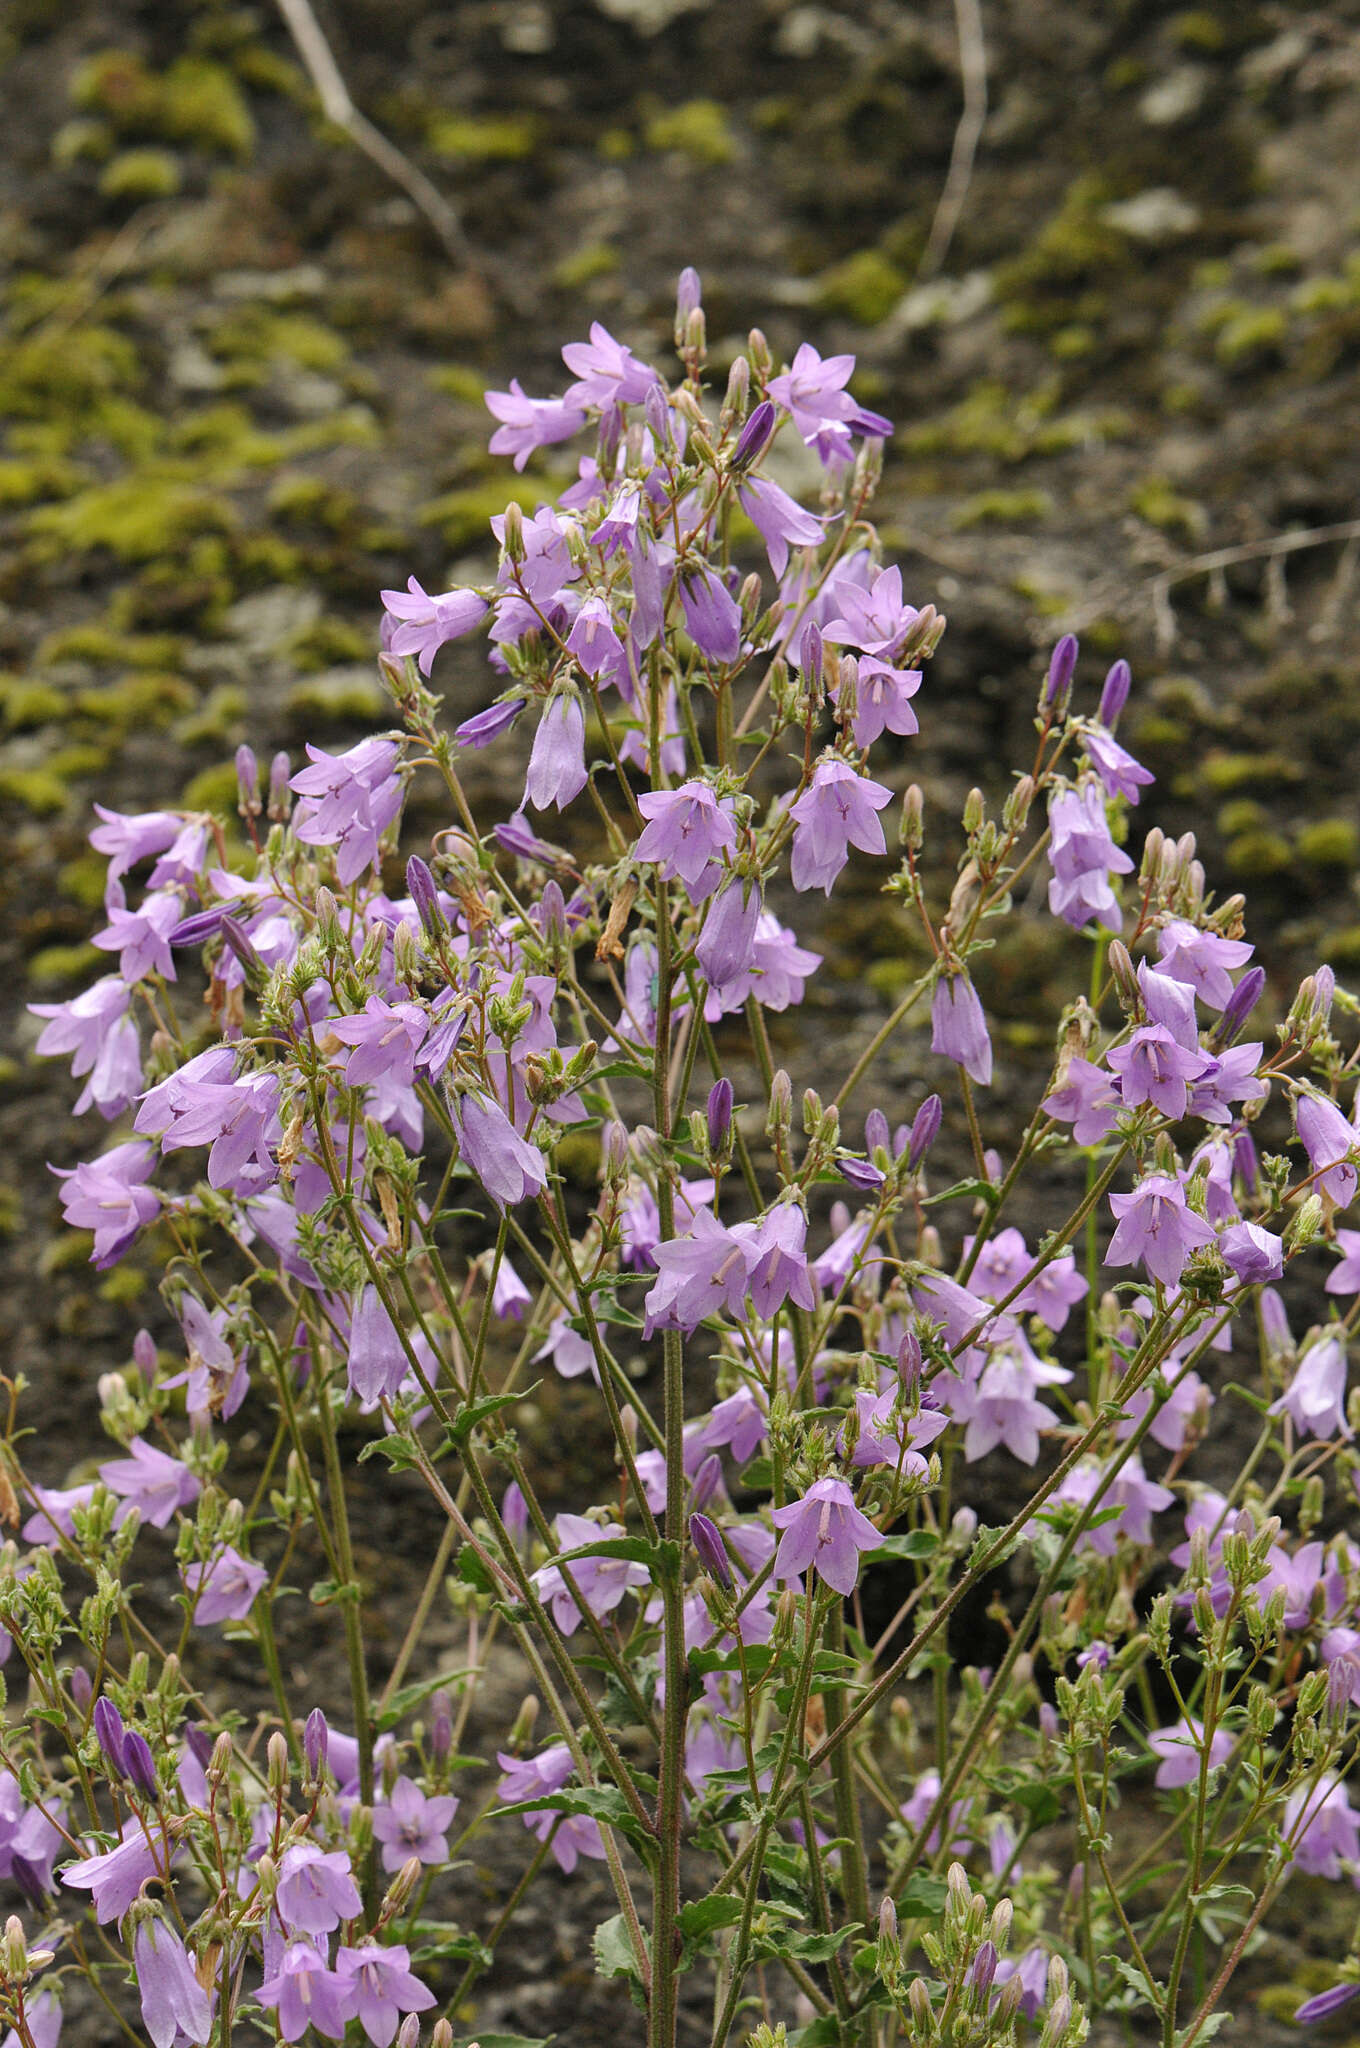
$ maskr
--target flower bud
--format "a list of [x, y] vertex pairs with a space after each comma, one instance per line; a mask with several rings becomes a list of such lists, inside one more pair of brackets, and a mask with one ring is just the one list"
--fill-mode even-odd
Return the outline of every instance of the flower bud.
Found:
[[707, 1135], [710, 1154], [721, 1155], [730, 1149], [734, 1093], [731, 1081], [722, 1076], [710, 1089], [707, 1102]]
[[969, 1973], [969, 1988], [978, 2000], [986, 1999], [991, 1990], [999, 1958], [996, 1946], [990, 1939], [984, 1941], [974, 1956]]
[[218, 1789], [225, 1784], [230, 1774], [233, 1755], [233, 1746], [231, 1733], [224, 1731], [215, 1738], [209, 1760], [205, 1770], [211, 1788], [215, 1785]]
[[[743, 425], [732, 460], [733, 470], [745, 470], [757, 463], [768, 447], [775, 433], [777, 422], [776, 410], [772, 402], [766, 399], [755, 407]], [[804, 633], [804, 642], [809, 632], [817, 632], [816, 626], [809, 626]]]
[[985, 799], [982, 791], [975, 786], [969, 792], [965, 802], [962, 821], [965, 832], [971, 835], [977, 833], [985, 821]]
[[919, 853], [923, 844], [923, 827], [924, 795], [920, 786], [912, 782], [904, 792], [899, 827], [899, 839], [901, 844], [913, 853]]
[[1018, 779], [1003, 805], [1002, 822], [1008, 832], [1018, 833], [1024, 829], [1036, 791], [1035, 779], [1028, 773]]
[[1128, 948], [1118, 938], [1110, 941], [1107, 958], [1119, 1001], [1127, 1014], [1136, 1016], [1142, 1013], [1142, 993]]
[[77, 1665], [71, 1669], [68, 1681], [68, 1688], [73, 1702], [79, 1712], [83, 1715], [89, 1705], [92, 1694], [92, 1683], [89, 1674], [83, 1666]]
[[291, 792], [290, 788], [291, 764], [288, 754], [284, 751], [278, 751], [273, 757], [270, 766], [267, 816], [271, 822], [287, 822], [291, 809]]
[[1099, 721], [1108, 729], [1113, 730], [1127, 702], [1131, 688], [1131, 671], [1129, 663], [1121, 658], [1114, 663], [1108, 672], [1103, 686], [1098, 712]]
[[312, 1709], [306, 1719], [303, 1735], [303, 1750], [309, 1776], [313, 1779], [319, 1779], [327, 1767], [329, 1740], [329, 1730], [326, 1716], [319, 1706]]
[[102, 1696], [95, 1704], [92, 1723], [95, 1737], [106, 1760], [121, 1777], [126, 1772], [125, 1755], [126, 1732], [120, 1712], [107, 1697]]
[[430, 1704], [429, 1748], [432, 1760], [438, 1767], [446, 1762], [452, 1750], [454, 1729], [451, 1698], [442, 1686], [431, 1695]]
[[713, 1501], [722, 1488], [722, 1469], [720, 1460], [715, 1453], [709, 1453], [700, 1463], [691, 1482], [691, 1499], [694, 1506], [701, 1509]]
[[720, 428], [724, 434], [728, 433], [735, 422], [744, 418], [748, 411], [750, 398], [750, 364], [745, 356], [737, 356], [730, 367], [720, 418]]
[[766, 1126], [766, 1133], [778, 1142], [786, 1140], [791, 1128], [792, 1108], [792, 1084], [786, 1071], [781, 1068], [776, 1070], [772, 1078]]
[[913, 1119], [908, 1140], [907, 1154], [909, 1170], [915, 1171], [935, 1141], [942, 1123], [942, 1102], [938, 1094], [931, 1094], [921, 1103]]
[[934, 2019], [929, 1992], [924, 1979], [918, 1976], [914, 1978], [908, 1990], [907, 2001], [911, 2011], [913, 2023], [921, 2039], [929, 2039], [933, 2030]]
[[431, 938], [437, 937], [448, 927], [438, 900], [438, 893], [432, 872], [424, 860], [419, 855], [413, 855], [407, 860], [406, 879], [408, 893], [417, 910], [422, 927]]
[[261, 810], [259, 791], [259, 768], [257, 759], [252, 749], [245, 743], [236, 749], [235, 764], [238, 787], [238, 810], [240, 815], [248, 819], [258, 816]]
[[219, 929], [225, 943], [249, 976], [265, 976], [268, 971], [245, 929], [233, 916], [224, 913], [220, 920]]
[[532, 1740], [539, 1712], [539, 1701], [536, 1695], [525, 1695], [510, 1732], [509, 1747], [512, 1753], [518, 1755], [524, 1752]]
[[503, 516], [501, 541], [505, 556], [515, 566], [523, 565], [527, 554], [524, 538], [522, 509], [516, 501], [512, 501], [506, 506]]
[[602, 1148], [602, 1163], [606, 1180], [613, 1184], [619, 1184], [626, 1179], [628, 1170], [628, 1137], [624, 1126], [616, 1120], [611, 1120], [604, 1128]]
[[891, 1152], [891, 1133], [887, 1117], [881, 1108], [876, 1106], [868, 1112], [865, 1122], [865, 1139], [866, 1151], [870, 1154], [879, 1149], [886, 1153]]
[[815, 622], [809, 622], [803, 630], [799, 644], [799, 668], [807, 691], [820, 697], [823, 680], [824, 648], [821, 632]]
[[269, 1738], [267, 1746], [267, 1781], [271, 1792], [277, 1795], [286, 1794], [290, 1779], [289, 1757], [287, 1743], [281, 1732], [275, 1731]]
[[383, 1898], [380, 1910], [380, 1918], [386, 1920], [394, 1917], [403, 1911], [421, 1878], [423, 1866], [419, 1857], [413, 1855], [406, 1860], [393, 1878]]
[[395, 2036], [396, 2048], [418, 2048], [420, 2028], [418, 2012], [409, 2012], [403, 2020]]
[[160, 1787], [153, 1756], [149, 1744], [139, 1732], [128, 1730], [124, 1738], [124, 1768], [133, 1785], [148, 1799], [159, 1798]]
[[1069, 692], [1079, 653], [1078, 641], [1072, 634], [1062, 636], [1054, 647], [1040, 704], [1041, 713], [1056, 713], [1062, 708]]
[[702, 1567], [714, 1581], [726, 1591], [730, 1591], [734, 1583], [730, 1562], [719, 1530], [714, 1522], [705, 1514], [698, 1512], [691, 1516], [689, 1524], [690, 1538]]
[[453, 2037], [451, 2023], [442, 2017], [433, 2024], [429, 2048], [453, 2048]]

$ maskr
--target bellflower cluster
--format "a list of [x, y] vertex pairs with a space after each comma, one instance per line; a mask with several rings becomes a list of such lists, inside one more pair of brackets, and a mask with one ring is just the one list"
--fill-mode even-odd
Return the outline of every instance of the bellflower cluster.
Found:
[[[710, 389], [700, 280], [684, 273], [670, 375], [597, 322], [555, 393], [489, 392], [493, 453], [512, 456], [525, 496], [491, 522], [479, 581], [386, 590], [379, 662], [394, 725], [298, 764], [236, 759], [245, 850], [198, 811], [100, 812], [91, 845], [109, 860], [97, 981], [69, 1002], [37, 1005], [36, 1053], [68, 1061], [97, 1139], [54, 1163], [61, 1206], [97, 1268], [158, 1277], [164, 1306], [91, 1388], [111, 1452], [75, 1470], [11, 1419], [0, 1463], [0, 1647], [11, 1689], [0, 1778], [0, 1873], [40, 1928], [9, 1922], [0, 1989], [23, 2042], [45, 2048], [67, 1973], [82, 1969], [163, 2048], [243, 2037], [417, 2042], [446, 2047], [521, 1937], [524, 1891], [576, 1881], [584, 1858], [613, 1897], [593, 1957], [642, 2008], [647, 2048], [677, 2048], [682, 1975], [706, 1975], [714, 2048], [736, 2043], [757, 1984], [772, 2018], [751, 2039], [854, 2048], [871, 2038], [1075, 2048], [1094, 2016], [1197, 2040], [1247, 1944], [1225, 1951], [1219, 1887], [1262, 1917], [1289, 1874], [1348, 1881], [1360, 1858], [1346, 1785], [1360, 1700], [1360, 1550], [1346, 1533], [1360, 1471], [1348, 1374], [1360, 1231], [1338, 1226], [1360, 1189], [1354, 1000], [1320, 969], [1258, 1039], [1243, 1035], [1268, 990], [1237, 898], [1216, 902], [1193, 845], [1143, 823], [1151, 774], [1114, 735], [1134, 680], [1117, 661], [1096, 698], [1069, 634], [1037, 673], [1036, 748], [1008, 791], [984, 763], [955, 833], [915, 780], [943, 617], [884, 555], [870, 512], [891, 423], [853, 395], [854, 360], [803, 344], [785, 364], [757, 329]], [[1046, 851], [1054, 976], [1071, 972], [1044, 1075], [998, 1013], [997, 922], [1045, 915], [1017, 885]], [[850, 853], [857, 890], [882, 888], [918, 935], [881, 1018], [836, 1011]], [[1108, 1821], [1117, 1796], [1180, 1834], [1155, 1869]], [[470, 751], [510, 799], [510, 816], [477, 817], [462, 773]], [[778, 453], [792, 441], [820, 475], [815, 506], [792, 497]], [[520, 1871], [493, 1902], [473, 1874], [493, 1843]], [[418, 848], [402, 838], [412, 785], [442, 821]], [[233, 1697], [224, 1654], [259, 1660], [257, 1691]], [[1307, 1332], [1289, 1330], [1313, 1262], [1320, 1268]], [[469, 693], [446, 731], [435, 673]]]

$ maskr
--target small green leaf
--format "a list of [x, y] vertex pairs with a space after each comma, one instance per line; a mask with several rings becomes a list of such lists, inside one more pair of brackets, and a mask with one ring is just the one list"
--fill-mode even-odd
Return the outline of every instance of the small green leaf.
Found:
[[469, 1667], [461, 1667], [398, 1689], [387, 1706], [376, 1716], [376, 1727], [382, 1733], [395, 1727], [418, 1705], [441, 1687], [448, 1686], [469, 1675]]
[[938, 1918], [944, 1911], [948, 1897], [948, 1889], [943, 1881], [919, 1872], [913, 1874], [896, 1904], [901, 1918]]
[[884, 1536], [877, 1547], [865, 1554], [862, 1562], [869, 1564], [890, 1560], [919, 1560], [931, 1556], [938, 1547], [938, 1535], [930, 1530], [921, 1529], [897, 1535]]
[[1040, 1782], [1028, 1782], [1016, 1786], [1010, 1793], [1010, 1799], [1028, 1815], [1031, 1828], [1036, 1830], [1050, 1824], [1063, 1813], [1063, 1804], [1055, 1790], [1047, 1784]]
[[998, 1186], [990, 1182], [973, 1178], [959, 1181], [947, 1189], [925, 1198], [922, 1203], [922, 1207], [932, 1207], [954, 1200], [966, 1199], [983, 1201], [990, 1207], [995, 1201], [999, 1192]]
[[444, 1431], [445, 1442], [452, 1448], [461, 1450], [474, 1430], [488, 1417], [532, 1395], [542, 1382], [537, 1382], [532, 1386], [513, 1394], [486, 1395], [459, 1408]]

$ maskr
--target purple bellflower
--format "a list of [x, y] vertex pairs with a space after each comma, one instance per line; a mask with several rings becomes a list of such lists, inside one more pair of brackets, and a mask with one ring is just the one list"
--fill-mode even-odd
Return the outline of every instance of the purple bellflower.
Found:
[[301, 2040], [311, 2026], [330, 2039], [342, 2041], [349, 2020], [356, 2015], [357, 1999], [353, 1980], [329, 1969], [324, 1956], [307, 1940], [291, 1942], [284, 1951], [276, 1970], [261, 1983], [255, 1995], [261, 2005], [274, 2008], [280, 2036], [289, 2043]]
[[301, 1842], [286, 1849], [279, 1865], [276, 1904], [279, 1917], [291, 1934], [323, 1935], [362, 1912], [361, 1897], [353, 1876], [348, 1854], [342, 1851], [325, 1852], [312, 1842]]
[[132, 1946], [143, 2020], [155, 2048], [174, 2048], [175, 2041], [207, 2044], [212, 2032], [212, 2000], [200, 1984], [178, 1933], [164, 1920], [152, 1919], [139, 1923]]
[[817, 763], [810, 786], [789, 809], [796, 826], [792, 842], [791, 867], [793, 887], [801, 891], [821, 886], [828, 896], [837, 877], [846, 863], [851, 844], [865, 852], [882, 854], [886, 849], [882, 826], [875, 814], [893, 800], [891, 791], [881, 784], [860, 775], [845, 761], [834, 758]]
[[717, 885], [722, 872], [722, 855], [735, 847], [736, 835], [731, 798], [718, 799], [706, 783], [690, 779], [674, 790], [642, 793], [637, 804], [647, 823], [634, 848], [634, 859], [658, 864], [662, 876], [683, 881], [693, 903], [705, 900]]
[[94, 1231], [92, 1263], [101, 1271], [116, 1263], [144, 1227], [158, 1215], [162, 1198], [146, 1184], [155, 1165], [154, 1149], [134, 1139], [72, 1169], [54, 1169], [63, 1184], [60, 1197], [67, 1224]]
[[1299, 1139], [1307, 1154], [1319, 1191], [1339, 1208], [1347, 1208], [1354, 1198], [1360, 1179], [1356, 1166], [1349, 1162], [1349, 1155], [1360, 1149], [1360, 1133], [1330, 1098], [1301, 1090], [1295, 1099], [1295, 1115]]
[[1180, 1184], [1174, 1177], [1156, 1173], [1145, 1176], [1130, 1194], [1111, 1194], [1110, 1203], [1118, 1222], [1104, 1261], [1111, 1267], [1143, 1262], [1148, 1272], [1168, 1286], [1178, 1283], [1191, 1252], [1215, 1241], [1214, 1228], [1188, 1207]]
[[453, 1795], [424, 1796], [412, 1779], [399, 1774], [388, 1797], [373, 1807], [373, 1834], [382, 1845], [382, 1868], [393, 1874], [414, 1856], [423, 1864], [438, 1865], [447, 1860], [448, 1850], [446, 1835], [460, 1801]]
[[982, 1005], [967, 974], [940, 974], [932, 1001], [932, 1051], [957, 1062], [977, 1085], [989, 1086], [992, 1075], [992, 1050]]
[[193, 1601], [193, 1618], [196, 1623], [205, 1626], [223, 1622], [244, 1620], [269, 1577], [267, 1569], [248, 1560], [231, 1545], [223, 1545], [208, 1562], [192, 1562], [182, 1569], [183, 1582]]
[[434, 1996], [411, 1971], [409, 1949], [400, 1943], [384, 1946], [372, 1941], [357, 1947], [339, 1947], [335, 1960], [336, 1974], [342, 1986], [347, 1987], [354, 2012], [374, 2048], [388, 2048], [397, 2033], [401, 2014], [427, 2010], [436, 2003]]
[[574, 437], [587, 423], [586, 413], [566, 398], [532, 399], [526, 395], [517, 379], [512, 378], [507, 392], [488, 391], [483, 395], [487, 408], [501, 424], [493, 434], [489, 443], [490, 453], [512, 455], [517, 472], [524, 469], [531, 454], [541, 447], [552, 445]]
[[421, 673], [429, 677], [434, 657], [441, 646], [476, 629], [491, 608], [475, 590], [457, 589], [431, 597], [412, 575], [408, 581], [408, 591], [383, 590], [380, 598], [396, 625], [389, 642], [390, 652], [400, 658], [416, 655]]
[[1349, 1438], [1354, 1434], [1345, 1415], [1347, 1364], [1344, 1346], [1335, 1336], [1325, 1334], [1303, 1353], [1289, 1388], [1269, 1407], [1272, 1414], [1287, 1414], [1301, 1437], [1329, 1438], [1339, 1435]]
[[498, 1102], [483, 1094], [470, 1090], [450, 1095], [450, 1107], [462, 1157], [486, 1193], [499, 1208], [511, 1207], [545, 1189], [547, 1176], [543, 1158], [537, 1148], [520, 1137]]
[[542, 712], [532, 748], [525, 784], [525, 801], [538, 811], [553, 806], [562, 810], [582, 791], [588, 779], [584, 747], [584, 710], [575, 691], [555, 691]]
[[851, 1488], [844, 1480], [825, 1478], [814, 1483], [801, 1499], [772, 1512], [772, 1520], [783, 1532], [774, 1564], [774, 1578], [787, 1581], [812, 1568], [832, 1589], [849, 1596], [859, 1579], [860, 1553], [877, 1548], [882, 1539], [875, 1525], [855, 1505]]
[[34, 1048], [43, 1058], [72, 1054], [72, 1077], [90, 1076], [75, 1106], [76, 1115], [93, 1106], [108, 1120], [119, 1114], [130, 1103], [142, 1084], [140, 1042], [136, 1025], [128, 1013], [132, 992], [120, 976], [105, 976], [68, 1003], [28, 1005], [32, 1013], [50, 1020]]
[[292, 777], [290, 787], [303, 799], [293, 814], [293, 831], [306, 844], [338, 847], [335, 872], [346, 888], [377, 860], [380, 837], [401, 810], [405, 785], [395, 771], [399, 749], [394, 741], [370, 737], [337, 757], [309, 744], [307, 750], [311, 766]]

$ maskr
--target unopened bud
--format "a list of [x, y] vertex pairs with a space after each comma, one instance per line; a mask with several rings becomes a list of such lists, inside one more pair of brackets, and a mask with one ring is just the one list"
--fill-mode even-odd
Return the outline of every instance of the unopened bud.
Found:
[[433, 2024], [429, 2048], [453, 2048], [454, 2039], [450, 2022], [442, 2017]]
[[915, 1171], [933, 1144], [941, 1127], [943, 1111], [941, 1098], [933, 1093], [921, 1103], [913, 1119], [908, 1140], [907, 1154], [909, 1169]]
[[124, 1764], [127, 1775], [134, 1786], [148, 1799], [158, 1799], [160, 1790], [159, 1781], [151, 1749], [145, 1738], [135, 1730], [128, 1730], [124, 1739]]
[[1018, 778], [1003, 807], [1002, 820], [1007, 832], [1018, 833], [1024, 829], [1036, 791], [1036, 785], [1033, 776], [1026, 774]]
[[448, 1692], [442, 1686], [431, 1695], [430, 1706], [429, 1746], [431, 1758], [437, 1766], [446, 1762], [452, 1750], [454, 1727], [451, 1701]]
[[709, 1453], [700, 1463], [691, 1482], [691, 1501], [695, 1508], [702, 1509], [713, 1501], [722, 1488], [722, 1469], [721, 1462], [716, 1453]]
[[1108, 729], [1113, 730], [1128, 700], [1131, 688], [1131, 671], [1129, 663], [1121, 658], [1114, 663], [1108, 672], [1103, 686], [1098, 712], [1099, 721]]
[[776, 431], [777, 417], [773, 403], [767, 399], [756, 406], [744, 423], [732, 460], [734, 470], [747, 470], [758, 461], [768, 447]]
[[205, 1772], [211, 1786], [219, 1788], [225, 1784], [230, 1774], [233, 1755], [233, 1742], [229, 1732], [224, 1731], [216, 1737]]
[[969, 1974], [969, 1987], [978, 1999], [985, 1999], [991, 1990], [999, 1959], [997, 1948], [991, 1940], [984, 1940], [974, 1957]]
[[971, 835], [979, 831], [985, 820], [985, 799], [981, 790], [974, 786], [969, 792], [965, 802], [962, 821], [965, 832]]
[[1126, 946], [1118, 939], [1111, 939], [1107, 956], [1109, 969], [1114, 980], [1119, 1001], [1127, 1013], [1135, 1015], [1141, 1013], [1142, 1001], [1141, 990], [1131, 957]]
[[290, 813], [292, 796], [290, 788], [291, 764], [288, 754], [280, 750], [273, 757], [270, 766], [267, 816], [271, 822], [286, 822]]
[[1069, 692], [1079, 653], [1078, 641], [1072, 634], [1066, 634], [1059, 639], [1052, 653], [1040, 705], [1041, 713], [1056, 713], [1062, 706]]
[[810, 622], [804, 629], [800, 638], [798, 666], [803, 679], [805, 689], [814, 696], [820, 697], [823, 681], [824, 646], [821, 632], [815, 622]]
[[710, 1089], [706, 1110], [708, 1147], [711, 1155], [721, 1155], [730, 1148], [734, 1093], [731, 1081], [722, 1076]]
[[891, 1142], [891, 1132], [887, 1117], [881, 1108], [876, 1106], [868, 1112], [865, 1122], [865, 1139], [866, 1151], [871, 1155], [878, 1149], [886, 1153], [890, 1152]]
[[282, 1733], [275, 1731], [269, 1738], [267, 1746], [267, 1780], [270, 1791], [276, 1794], [286, 1794], [290, 1778], [289, 1755], [286, 1741]]
[[1225, 1046], [1231, 1043], [1243, 1027], [1264, 991], [1266, 983], [1266, 972], [1260, 965], [1249, 967], [1234, 988], [1223, 1009], [1214, 1035], [1216, 1043]]
[[913, 853], [918, 853], [922, 847], [924, 834], [923, 829], [924, 795], [920, 786], [912, 782], [904, 792], [899, 825], [899, 839], [901, 844]]
[[431, 870], [421, 856], [413, 855], [407, 860], [406, 879], [408, 893], [415, 906], [422, 926], [430, 938], [438, 937], [448, 926], [439, 903], [437, 887]]
[[731, 1591], [734, 1582], [729, 1559], [718, 1526], [704, 1513], [695, 1513], [690, 1517], [689, 1528], [691, 1540], [702, 1567], [715, 1582], [725, 1590]]
[[720, 414], [720, 430], [725, 434], [729, 432], [736, 421], [745, 418], [749, 407], [751, 378], [749, 360], [740, 354], [734, 360], [729, 370], [722, 408]]
[[92, 1722], [94, 1734], [104, 1757], [119, 1775], [125, 1774], [125, 1754], [126, 1732], [121, 1715], [110, 1699], [101, 1696], [95, 1705]]
[[259, 768], [257, 759], [252, 749], [243, 743], [236, 749], [235, 760], [238, 789], [238, 809], [241, 816], [248, 818], [259, 816], [261, 809], [259, 790]]
[[303, 1731], [303, 1751], [310, 1778], [318, 1779], [326, 1769], [329, 1743], [329, 1730], [325, 1714], [320, 1707], [314, 1707], [308, 1715]]
[[422, 1876], [423, 1866], [419, 1857], [413, 1855], [404, 1862], [384, 1894], [379, 1916], [385, 1920], [396, 1917], [406, 1906]]
[[502, 519], [501, 545], [507, 558], [512, 564], [521, 565], [526, 559], [522, 509], [516, 501], [512, 501], [506, 506]]
[[396, 2048], [418, 2048], [420, 2029], [418, 2012], [410, 2012], [405, 2016], [395, 2037]]
[[766, 1123], [766, 1133], [777, 1141], [787, 1138], [791, 1128], [792, 1114], [792, 1086], [790, 1078], [786, 1071], [781, 1068], [775, 1071], [771, 1081], [769, 1105]]

